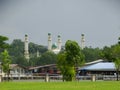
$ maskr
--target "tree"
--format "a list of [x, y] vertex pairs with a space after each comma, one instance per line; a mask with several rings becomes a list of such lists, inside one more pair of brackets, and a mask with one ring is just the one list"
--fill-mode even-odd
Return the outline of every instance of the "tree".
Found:
[[9, 45], [5, 42], [9, 39], [8, 38], [4, 36], [0, 36], [0, 52], [5, 51], [3, 50], [9, 47]]
[[2, 69], [4, 73], [8, 75], [9, 78], [9, 75], [10, 71], [9, 73], [10, 69], [9, 65], [11, 62], [11, 60], [7, 50], [4, 50], [4, 53], [3, 51], [1, 55], [2, 63]]
[[111, 47], [109, 47], [105, 46], [102, 51], [102, 55], [101, 55], [103, 59], [106, 59], [108, 61], [113, 61], [112, 58], [112, 51]]
[[27, 58], [26, 60], [24, 56], [19, 56], [15, 58], [15, 60], [16, 58], [15, 63], [21, 66], [25, 67], [29, 66], [29, 61], [28, 63]]
[[109, 60], [107, 61], [111, 61], [115, 63], [116, 70], [117, 76], [117, 81], [118, 79], [120, 67], [120, 45], [118, 44], [114, 45], [110, 46], [112, 47], [105, 47], [103, 50], [103, 58]]
[[75, 79], [76, 72], [76, 68], [80, 65], [84, 63], [84, 56], [81, 52], [80, 48], [77, 42], [69, 40], [68, 40], [65, 45], [65, 52], [63, 53], [58, 54], [57, 58], [58, 60], [57, 65], [58, 63], [58, 68], [60, 69], [63, 76], [63, 80], [67, 81], [71, 81]]
[[76, 67], [84, 63], [84, 57], [83, 53], [82, 53], [80, 48], [77, 42], [69, 40], [68, 40], [65, 45], [66, 56], [66, 60], [67, 60], [69, 64], [75, 67]]
[[65, 54], [66, 56], [65, 52], [61, 52], [63, 53], [59, 53], [57, 56], [57, 65], [61, 72], [63, 76], [63, 81], [67, 79], [65, 78], [67, 69], [66, 67], [67, 65], [66, 58]]
[[23, 43], [20, 39], [17, 39], [13, 40], [14, 41], [10, 44], [10, 48], [8, 50], [10, 55], [13, 56], [17, 57], [20, 56], [20, 57], [23, 56], [24, 56], [24, 41]]
[[31, 41], [29, 44], [29, 51], [32, 55], [33, 57], [36, 56], [36, 52], [39, 51], [41, 53], [45, 53], [47, 50], [48, 49], [44, 46], [32, 43]]
[[101, 56], [102, 50], [98, 48], [86, 47], [82, 50], [82, 51], [85, 56], [85, 58], [86, 62], [90, 62], [101, 58]]
[[56, 64], [57, 60], [57, 55], [54, 53], [50, 51], [48, 51], [44, 53], [41, 55], [42, 56], [35, 59], [36, 61], [36, 65], [41, 65], [52, 64]]
[[24, 65], [22, 66], [28, 65], [26, 66], [30, 65], [34, 66], [32, 65], [36, 66], [37, 62], [35, 62], [41, 59], [37, 58], [37, 50], [41, 55], [48, 50], [47, 49], [45, 46], [44, 46], [32, 43], [32, 42], [29, 43], [29, 47], [30, 59], [30, 63], [28, 63], [30, 64], [26, 63], [26, 61], [24, 57], [24, 42], [20, 39], [14, 39], [12, 43], [10, 44], [10, 48], [8, 48], [9, 53], [12, 59], [12, 63], [17, 64]]
[[113, 61], [115, 64], [117, 76], [117, 81], [120, 79], [118, 79], [120, 67], [120, 45], [118, 44], [112, 47], [112, 57]]
[[117, 82], [119, 80], [119, 76], [120, 64], [120, 58], [116, 58], [116, 60], [114, 61], [116, 69], [117, 77]]

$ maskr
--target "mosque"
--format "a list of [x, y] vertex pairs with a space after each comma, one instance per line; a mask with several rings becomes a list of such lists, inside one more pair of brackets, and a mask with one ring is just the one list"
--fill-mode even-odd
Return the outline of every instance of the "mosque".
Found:
[[56, 54], [58, 54], [61, 50], [62, 44], [61, 37], [62, 36], [58, 35], [58, 39], [57, 44], [55, 43], [52, 44], [52, 38], [51, 33], [48, 33], [48, 50], [51, 51], [52, 51]]
[[[59, 34], [57, 38], [57, 43], [52, 43], [52, 37], [51, 33], [48, 33], [48, 47], [47, 45], [48, 50], [54, 52], [56, 54], [57, 54], [61, 51], [62, 47], [62, 42], [61, 37]], [[29, 44], [28, 35], [25, 35], [24, 48], [24, 55], [25, 57], [28, 61], [29, 63], [29, 57], [30, 59], [29, 52]], [[81, 34], [81, 49], [83, 49], [85, 45], [83, 44], [85, 43], [84, 34]], [[37, 56], [39, 56], [39, 52], [37, 50], [36, 53], [37, 51]]]
[[[48, 33], [48, 47], [47, 47], [49, 51], [51, 51], [55, 53], [56, 54], [58, 54], [61, 50], [62, 44], [61, 40], [61, 36], [59, 35], [58, 34], [58, 39], [57, 44], [55, 43], [52, 44], [52, 38], [51, 33]], [[24, 46], [24, 54], [25, 58], [29, 61], [30, 56], [29, 55], [29, 46], [28, 35], [25, 35]], [[39, 52], [37, 50], [37, 56], [40, 56], [38, 54]]]

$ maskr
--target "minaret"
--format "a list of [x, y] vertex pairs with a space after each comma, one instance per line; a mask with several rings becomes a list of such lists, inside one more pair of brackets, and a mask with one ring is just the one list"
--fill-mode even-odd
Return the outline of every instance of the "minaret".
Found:
[[81, 48], [84, 49], [85, 45], [85, 41], [84, 34], [81, 34]]
[[39, 51], [37, 49], [37, 57], [40, 57]]
[[25, 35], [25, 39], [24, 46], [24, 54], [25, 58], [29, 61], [29, 54], [28, 41], [28, 35]]
[[57, 46], [59, 50], [61, 50], [62, 44], [61, 37], [62, 36], [58, 35], [58, 40], [57, 44], [59, 44]]
[[52, 50], [52, 40], [51, 33], [48, 33], [48, 50]]

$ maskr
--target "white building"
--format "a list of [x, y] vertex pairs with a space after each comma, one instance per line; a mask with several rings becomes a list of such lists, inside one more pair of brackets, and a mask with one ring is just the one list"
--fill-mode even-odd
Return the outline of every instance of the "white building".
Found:
[[57, 45], [56, 43], [52, 44], [52, 38], [51, 33], [48, 33], [48, 50], [51, 51], [52, 51], [56, 54], [60, 52], [61, 50], [62, 44], [61, 37], [62, 36], [58, 35]]

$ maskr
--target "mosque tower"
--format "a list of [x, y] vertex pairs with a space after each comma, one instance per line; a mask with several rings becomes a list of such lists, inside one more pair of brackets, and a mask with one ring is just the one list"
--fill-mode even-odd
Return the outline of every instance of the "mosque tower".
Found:
[[25, 39], [24, 46], [24, 54], [25, 58], [29, 61], [29, 57], [30, 59], [29, 54], [28, 41], [28, 35], [25, 35]]
[[37, 57], [40, 57], [40, 54], [38, 50], [37, 51]]
[[52, 40], [51, 33], [48, 33], [48, 50], [52, 50]]
[[85, 41], [84, 34], [81, 34], [81, 48], [84, 49], [85, 45]]
[[62, 51], [61, 50], [62, 42], [61, 40], [61, 36], [59, 35], [58, 35], [58, 39], [57, 46], [58, 50]]

